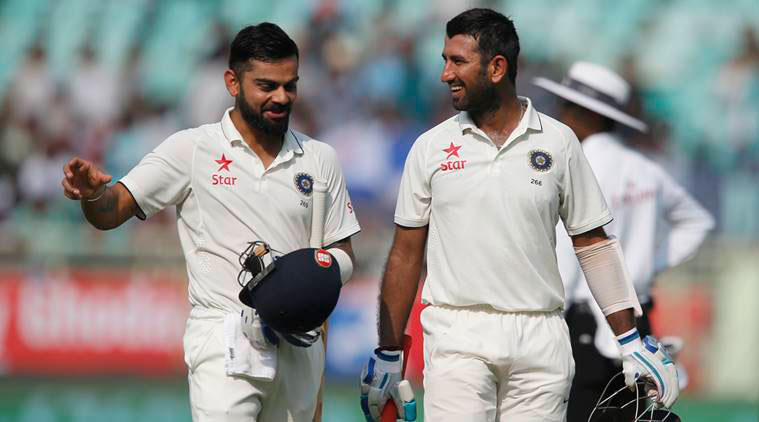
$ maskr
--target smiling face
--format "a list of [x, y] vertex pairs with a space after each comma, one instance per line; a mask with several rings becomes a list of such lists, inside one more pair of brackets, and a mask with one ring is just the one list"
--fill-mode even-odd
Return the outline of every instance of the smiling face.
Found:
[[442, 55], [445, 62], [440, 81], [449, 85], [454, 108], [461, 111], [480, 112], [490, 109], [498, 102], [498, 98], [495, 84], [487, 76], [488, 64], [483, 65], [476, 38], [462, 34], [446, 38]]
[[235, 106], [245, 121], [252, 129], [260, 131], [266, 135], [279, 137], [284, 135], [288, 128], [290, 113], [297, 96], [298, 68], [298, 59], [294, 56], [272, 61], [251, 60], [241, 75], [237, 75], [233, 70], [227, 70], [225, 77], [230, 94], [235, 96]]

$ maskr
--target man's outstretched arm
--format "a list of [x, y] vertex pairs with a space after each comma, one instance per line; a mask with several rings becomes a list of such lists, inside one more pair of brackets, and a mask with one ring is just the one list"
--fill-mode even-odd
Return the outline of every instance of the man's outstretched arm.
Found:
[[110, 187], [106, 184], [112, 180], [111, 176], [100, 169], [92, 162], [75, 157], [64, 165], [64, 177], [61, 183], [63, 187], [65, 196], [73, 200], [79, 200], [86, 219], [95, 227], [101, 230], [108, 230], [118, 227], [130, 218], [138, 214], [140, 210], [128, 189], [118, 182]]

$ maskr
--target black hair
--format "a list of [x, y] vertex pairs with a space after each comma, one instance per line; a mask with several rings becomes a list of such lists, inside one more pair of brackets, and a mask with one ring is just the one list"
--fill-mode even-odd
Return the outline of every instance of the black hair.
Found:
[[501, 14], [491, 9], [481, 8], [474, 8], [461, 13], [449, 21], [446, 26], [446, 33], [449, 39], [456, 35], [468, 35], [477, 40], [482, 64], [486, 64], [497, 55], [503, 55], [507, 61], [507, 75], [512, 84], [516, 84], [517, 66], [517, 57], [520, 50], [518, 36], [512, 20]]
[[239, 75], [246, 70], [250, 59], [270, 62], [294, 56], [299, 57], [298, 47], [292, 39], [277, 25], [269, 22], [264, 22], [257, 25], [248, 26], [239, 31], [230, 45], [229, 62], [229, 67]]

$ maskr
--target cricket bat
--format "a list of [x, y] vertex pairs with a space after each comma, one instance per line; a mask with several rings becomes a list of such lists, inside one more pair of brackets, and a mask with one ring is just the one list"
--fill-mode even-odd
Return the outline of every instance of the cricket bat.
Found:
[[[324, 239], [324, 229], [326, 214], [326, 210], [327, 184], [319, 180], [314, 179], [312, 190], [312, 209], [311, 230], [309, 238], [309, 246], [313, 248], [322, 248]], [[324, 380], [324, 374], [322, 374], [321, 385], [317, 395], [317, 405], [313, 421], [321, 421], [322, 415]], [[327, 320], [322, 326], [322, 339], [326, 355], [327, 348]]]
[[[388, 400], [385, 406], [381, 415], [380, 422], [396, 422], [398, 417], [398, 412], [396, 408], [395, 404], [393, 400]], [[403, 351], [402, 378], [405, 377], [406, 369], [408, 361], [409, 350], [410, 350], [412, 343], [412, 338], [408, 335], [404, 335], [403, 347]]]

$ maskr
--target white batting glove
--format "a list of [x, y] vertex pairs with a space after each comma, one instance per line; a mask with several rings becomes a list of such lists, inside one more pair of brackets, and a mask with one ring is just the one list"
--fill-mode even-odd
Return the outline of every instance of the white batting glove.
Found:
[[360, 381], [361, 400], [361, 406], [367, 422], [376, 422], [380, 420], [381, 414], [388, 400], [392, 398], [398, 411], [398, 418], [405, 421], [404, 407], [398, 391], [398, 385], [401, 380], [402, 364], [402, 351], [387, 351], [375, 350], [374, 354], [363, 368]]
[[[276, 342], [269, 338], [264, 331], [268, 329], [263, 323], [255, 310], [249, 307], [245, 306], [241, 312], [241, 327], [243, 335], [248, 339], [253, 347], [259, 350], [264, 350], [270, 347], [271, 344], [275, 344]], [[273, 340], [277, 340], [275, 336]]]
[[659, 407], [670, 408], [679, 396], [679, 385], [677, 371], [674, 363], [662, 345], [653, 336], [646, 336], [642, 342], [636, 328], [617, 337], [622, 355], [623, 371], [626, 385], [634, 390], [636, 381], [641, 378], [653, 384], [656, 388], [647, 389], [646, 394], [656, 402]]

